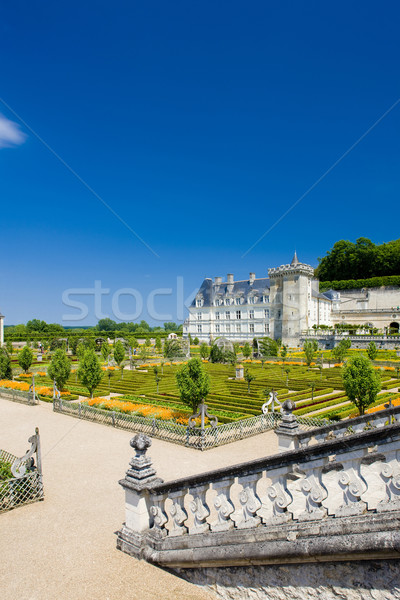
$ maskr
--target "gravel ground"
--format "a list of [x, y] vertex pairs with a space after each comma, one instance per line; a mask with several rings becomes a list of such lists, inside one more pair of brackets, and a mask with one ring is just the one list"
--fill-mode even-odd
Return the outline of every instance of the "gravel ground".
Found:
[[[0, 514], [0, 600], [131, 600], [166, 599], [204, 600], [212, 597], [201, 589], [163, 570], [128, 556], [116, 550], [116, 533], [124, 520], [124, 494], [117, 481], [123, 477], [133, 452], [129, 444], [131, 433], [53, 413], [51, 404], [42, 403], [38, 406], [23, 406], [0, 398], [0, 448], [22, 457], [28, 447], [27, 438], [39, 427], [41, 436], [45, 497], [44, 501]], [[149, 453], [159, 476], [168, 480], [266, 456], [277, 452], [277, 436], [271, 431], [258, 436], [222, 447], [201, 452], [154, 439]]]

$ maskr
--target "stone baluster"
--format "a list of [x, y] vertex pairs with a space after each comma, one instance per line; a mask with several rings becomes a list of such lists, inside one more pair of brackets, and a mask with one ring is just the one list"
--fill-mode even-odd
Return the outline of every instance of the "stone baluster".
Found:
[[172, 521], [172, 526], [168, 534], [172, 537], [180, 536], [185, 534], [188, 532], [188, 528], [184, 524], [188, 517], [187, 513], [184, 506], [184, 500], [189, 490], [186, 489], [172, 492], [171, 492], [168, 497], [172, 502], [172, 503], [168, 511]]
[[321, 486], [320, 479], [320, 472], [322, 465], [305, 463], [299, 467], [295, 466], [292, 471], [287, 474], [287, 488], [289, 493], [292, 498], [292, 502], [287, 507], [287, 511], [292, 514], [292, 519], [300, 521], [319, 520], [326, 516], [326, 509], [322, 507], [322, 500], [326, 498], [326, 490]]
[[254, 474], [238, 478], [238, 482], [243, 488], [239, 494], [239, 499], [240, 507], [231, 516], [231, 518], [235, 523], [236, 528], [241, 529], [249, 528], [258, 526], [262, 520], [257, 516], [257, 512], [261, 507], [261, 503], [256, 491], [257, 482], [258, 482], [262, 474]]
[[189, 505], [194, 518], [193, 525], [189, 525], [189, 534], [203, 533], [209, 530], [210, 526], [206, 519], [210, 515], [210, 511], [206, 501], [206, 494], [210, 486], [209, 484], [197, 486], [189, 489], [189, 493], [193, 496], [193, 499]]
[[152, 494], [151, 499], [152, 504], [150, 508], [150, 513], [152, 517], [152, 525], [151, 529], [152, 533], [158, 537], [162, 538], [168, 536], [168, 531], [165, 526], [168, 520], [168, 517], [165, 511], [165, 502], [168, 497], [167, 493], [162, 494]]
[[287, 510], [288, 505], [292, 502], [292, 498], [288, 492], [286, 481], [288, 467], [283, 467], [267, 473], [267, 477], [271, 480], [271, 484], [263, 495], [261, 495], [261, 506], [257, 513], [261, 518], [264, 524], [275, 525], [291, 520], [292, 516]]
[[233, 502], [230, 499], [230, 489], [233, 483], [233, 480], [224, 480], [212, 483], [212, 489], [217, 491], [217, 495], [214, 500], [214, 505], [217, 511], [217, 520], [211, 523], [211, 531], [226, 531], [231, 529], [234, 527], [234, 523], [230, 517], [234, 510]]
[[300, 448], [308, 447], [309, 444], [313, 436], [312, 434], [306, 435], [305, 436], [302, 432], [301, 437], [298, 438]]
[[367, 488], [366, 484], [361, 478], [359, 474], [360, 458], [355, 455], [358, 453], [352, 453], [348, 458], [346, 455], [346, 460], [341, 463], [334, 461], [329, 462], [322, 468], [321, 477], [321, 482], [327, 493], [326, 499], [322, 500], [322, 504], [327, 510], [329, 515], [337, 517], [357, 515], [363, 513], [366, 508], [366, 503], [361, 501], [361, 497], [365, 492]]
[[293, 410], [295, 409], [295, 405], [293, 401], [289, 399], [287, 399], [282, 406], [283, 413], [281, 422], [275, 432], [278, 436], [278, 442], [279, 450], [283, 452], [289, 450], [297, 449], [299, 445], [298, 438], [300, 431], [296, 418], [293, 414]]

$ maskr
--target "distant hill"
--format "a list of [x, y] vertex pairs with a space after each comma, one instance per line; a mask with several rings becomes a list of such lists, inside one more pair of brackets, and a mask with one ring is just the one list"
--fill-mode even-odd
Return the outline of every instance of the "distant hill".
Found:
[[325, 257], [318, 259], [319, 264], [314, 274], [319, 278], [321, 282], [328, 281], [354, 280], [396, 275], [400, 275], [400, 239], [377, 245], [367, 238], [362, 237], [357, 239], [355, 243], [345, 240], [341, 240], [335, 243], [332, 249], [328, 251]]

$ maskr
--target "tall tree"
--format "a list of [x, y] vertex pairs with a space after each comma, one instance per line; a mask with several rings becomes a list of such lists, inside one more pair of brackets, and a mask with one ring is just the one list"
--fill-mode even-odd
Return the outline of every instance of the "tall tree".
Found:
[[18, 356], [18, 362], [19, 366], [23, 369], [25, 373], [27, 373], [33, 361], [33, 355], [32, 351], [28, 346], [24, 346], [24, 347], [20, 352]]
[[376, 356], [377, 356], [378, 352], [376, 345], [373, 341], [371, 341], [368, 346], [367, 349], [367, 353], [368, 357], [371, 361], [375, 360]]
[[57, 349], [54, 353], [50, 364], [47, 370], [47, 373], [50, 378], [55, 381], [58, 389], [62, 391], [70, 375], [71, 369], [71, 363], [66, 354], [62, 349]]
[[381, 388], [380, 376], [376, 373], [370, 361], [366, 356], [360, 355], [349, 360], [346, 366], [344, 367], [342, 376], [344, 388], [350, 401], [354, 403], [358, 410], [360, 415], [365, 414], [365, 409], [375, 401], [377, 394]]
[[102, 378], [102, 372], [100, 363], [94, 350], [90, 349], [85, 351], [77, 372], [79, 378], [81, 382], [88, 390], [92, 398], [93, 396], [93, 392], [100, 382]]
[[318, 349], [318, 344], [316, 340], [305, 340], [304, 344], [303, 345], [303, 350], [305, 354], [306, 362], [307, 366], [309, 367], [314, 359], [316, 353]]
[[190, 407], [194, 412], [199, 404], [204, 400], [205, 400], [210, 390], [210, 378], [205, 369], [200, 359], [196, 358], [192, 358], [187, 364], [183, 366], [177, 371], [176, 376], [177, 383], [179, 390], [181, 401]]
[[121, 341], [118, 340], [115, 345], [113, 354], [115, 362], [116, 362], [119, 368], [121, 364], [125, 357], [125, 350], [123, 345]]
[[2, 347], [0, 347], [0, 379], [12, 379], [12, 373], [11, 360], [6, 348]]

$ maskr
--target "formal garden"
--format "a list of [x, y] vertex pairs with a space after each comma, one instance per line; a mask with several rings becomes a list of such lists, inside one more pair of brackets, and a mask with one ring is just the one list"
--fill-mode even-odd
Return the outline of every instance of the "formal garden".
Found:
[[[135, 354], [128, 353], [126, 345], [120, 340], [113, 345], [104, 342], [99, 348], [81, 345], [75, 348], [75, 354], [67, 355], [63, 346], [37, 354], [26, 346], [19, 351], [8, 354], [9, 370], [4, 367], [6, 351], [0, 356], [1, 388], [27, 392], [33, 385], [39, 400], [52, 401], [55, 395], [66, 402], [76, 402], [115, 413], [130, 414], [186, 425], [196, 407], [185, 399], [178, 381], [179, 374], [189, 358], [169, 359], [162, 355], [178, 353], [175, 340], [169, 346], [165, 343], [161, 349], [143, 344]], [[253, 351], [248, 343], [223, 356], [215, 347], [204, 349], [205, 345], [193, 344], [189, 353], [200, 361], [209, 379], [209, 386], [205, 399], [210, 413], [218, 418], [219, 423], [230, 423], [261, 415], [263, 405], [273, 391], [281, 404], [289, 398], [296, 404], [294, 415], [336, 420], [358, 415], [359, 409], [346, 393], [343, 375], [343, 361], [363, 356], [371, 365], [366, 352], [345, 347], [321, 353], [311, 341], [302, 350], [278, 349], [277, 356], [252, 358]], [[369, 354], [374, 360], [373, 369], [379, 376], [380, 393], [364, 408], [369, 411], [377, 410], [389, 402], [395, 405], [400, 402], [399, 385], [399, 362], [394, 351], [381, 351], [371, 348]], [[238, 380], [236, 369], [239, 363], [243, 366], [243, 377]], [[264, 353], [271, 352], [270, 342]]]

